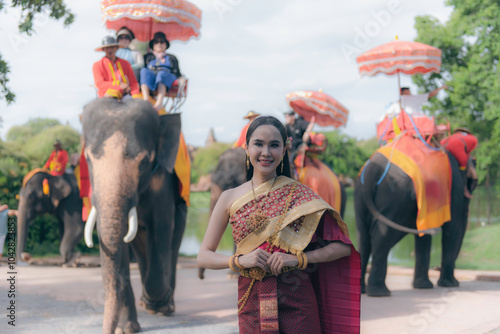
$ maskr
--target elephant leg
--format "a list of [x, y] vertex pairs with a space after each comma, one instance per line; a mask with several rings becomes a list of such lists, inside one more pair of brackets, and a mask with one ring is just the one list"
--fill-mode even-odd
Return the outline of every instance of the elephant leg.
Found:
[[[152, 203], [152, 211], [151, 220], [146, 223], [147, 227], [147, 266], [144, 274], [143, 283], [143, 294], [141, 298], [142, 305], [151, 313], [162, 313], [166, 315], [171, 313], [170, 301], [172, 293], [170, 289], [170, 272], [172, 267], [173, 249], [176, 214], [176, 201], [172, 200], [178, 198], [177, 179], [173, 174], [165, 174], [165, 184], [167, 184], [162, 191], [155, 194]], [[174, 241], [180, 244], [180, 239]]]
[[64, 223], [64, 233], [61, 241], [60, 248], [60, 252], [64, 259], [63, 266], [76, 266], [78, 260], [80, 256], [80, 252], [75, 252], [75, 248], [79, 241], [83, 238], [84, 228], [84, 224], [81, 220], [81, 216], [77, 213], [73, 213], [75, 214], [65, 216]]
[[182, 239], [185, 230], [187, 215], [187, 206], [184, 200], [179, 199], [176, 206], [175, 221], [175, 226], [173, 235], [173, 239], [171, 245], [171, 265], [168, 274], [170, 276], [168, 280], [169, 282], [169, 293], [168, 314], [175, 312], [174, 295], [175, 288], [176, 282], [176, 273], [177, 263], [179, 252], [180, 247]]
[[452, 220], [442, 226], [442, 254], [441, 273], [438, 281], [438, 285], [444, 287], [455, 287], [459, 286], [459, 283], [454, 276], [455, 262], [459, 252], [464, 234], [465, 234], [465, 227], [462, 227], [458, 224], [454, 224], [453, 217]]
[[415, 251], [416, 259], [414, 275], [413, 287], [417, 289], [426, 289], [433, 288], [433, 285], [429, 278], [428, 274], [430, 262], [430, 257], [432, 238], [430, 235], [425, 235], [421, 237], [415, 234]]
[[366, 285], [365, 281], [366, 271], [369, 260], [372, 250], [371, 242], [368, 227], [364, 223], [366, 217], [362, 218], [357, 214], [356, 216], [357, 224], [358, 251], [360, 252], [361, 262], [361, 293], [366, 293]]
[[405, 233], [394, 230], [379, 222], [371, 226], [373, 227], [371, 232], [372, 238], [372, 264], [366, 290], [368, 296], [381, 297], [390, 296], [391, 292], [387, 287], [385, 283], [387, 272], [388, 255], [391, 248], [404, 237]]

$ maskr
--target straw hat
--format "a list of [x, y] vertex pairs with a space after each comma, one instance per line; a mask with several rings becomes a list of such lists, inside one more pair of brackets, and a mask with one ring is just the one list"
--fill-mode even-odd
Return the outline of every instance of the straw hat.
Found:
[[471, 131], [466, 127], [459, 127], [455, 129], [454, 132], [455, 133], [460, 132], [464, 132], [468, 134], [471, 134]]
[[243, 119], [249, 119], [253, 117], [257, 117], [261, 115], [262, 114], [257, 113], [253, 111], [249, 111], [246, 116], [243, 117]]

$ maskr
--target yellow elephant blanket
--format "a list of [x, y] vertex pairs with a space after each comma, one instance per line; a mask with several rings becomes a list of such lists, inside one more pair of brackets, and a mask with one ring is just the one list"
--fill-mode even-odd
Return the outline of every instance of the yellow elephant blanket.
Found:
[[421, 141], [409, 135], [403, 135], [376, 151], [385, 156], [391, 164], [395, 165], [402, 169], [412, 180], [414, 184], [418, 207], [417, 224], [417, 229], [422, 230], [439, 227], [451, 219], [450, 203], [451, 199], [451, 187], [452, 183], [451, 172], [451, 168], [447, 154], [442, 150], [430, 148]]

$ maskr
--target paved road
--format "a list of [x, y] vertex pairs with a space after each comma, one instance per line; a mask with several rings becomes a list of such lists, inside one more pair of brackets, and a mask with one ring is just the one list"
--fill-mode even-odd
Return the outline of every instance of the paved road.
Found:
[[[457, 275], [461, 283], [460, 288], [451, 289], [411, 290], [411, 269], [390, 267], [387, 284], [394, 294], [388, 298], [370, 298], [362, 295], [362, 333], [373, 334], [385, 333], [404, 334], [433, 334], [454, 333], [463, 334], [500, 333], [500, 272], [484, 272], [458, 271]], [[0, 314], [0, 333], [101, 333], [103, 306], [103, 295], [100, 268], [63, 268], [52, 266], [38, 266], [18, 267], [16, 278], [16, 327], [8, 326], [7, 309], [9, 305], [6, 281], [8, 277], [6, 266], [4, 262], [0, 268], [0, 308], [4, 314]], [[226, 271], [207, 271], [207, 278], [202, 281], [197, 278], [197, 270], [191, 259], [182, 259], [178, 273], [178, 284], [176, 292], [176, 314], [170, 317], [149, 314], [138, 306], [139, 320], [143, 333], [215, 333], [219, 334], [237, 333], [236, 296], [237, 282], [226, 277]], [[133, 287], [137, 297], [140, 293], [140, 278], [137, 269], [132, 268]], [[431, 272], [431, 281], [437, 282], [437, 272]]]

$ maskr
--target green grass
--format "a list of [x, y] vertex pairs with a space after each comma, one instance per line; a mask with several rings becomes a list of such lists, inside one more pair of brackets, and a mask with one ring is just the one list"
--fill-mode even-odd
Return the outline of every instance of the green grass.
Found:
[[487, 225], [484, 227], [477, 228], [467, 231], [458, 260], [457, 259], [456, 267], [462, 269], [489, 270], [500, 270], [500, 224], [493, 225]]

